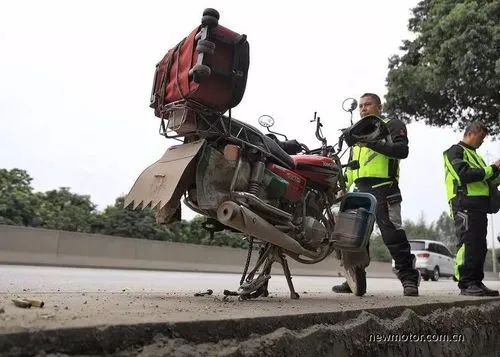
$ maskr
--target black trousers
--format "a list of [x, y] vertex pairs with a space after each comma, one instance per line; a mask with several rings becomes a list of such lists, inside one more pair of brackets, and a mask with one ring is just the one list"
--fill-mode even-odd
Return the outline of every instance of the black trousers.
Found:
[[463, 289], [472, 284], [477, 284], [483, 281], [484, 275], [484, 264], [487, 251], [487, 227], [488, 223], [486, 211], [454, 210], [453, 214], [454, 218], [456, 233], [458, 240], [458, 250], [455, 264], [458, 271], [458, 288]]
[[376, 222], [381, 232], [383, 240], [395, 262], [395, 268], [398, 278], [402, 281], [410, 280], [416, 282], [418, 281], [419, 274], [414, 265], [415, 256], [411, 252], [411, 248], [404, 230], [402, 227], [401, 206], [402, 198], [399, 188], [396, 184], [375, 188], [359, 186], [358, 191], [363, 192], [368, 192], [374, 195], [377, 199], [376, 218]]

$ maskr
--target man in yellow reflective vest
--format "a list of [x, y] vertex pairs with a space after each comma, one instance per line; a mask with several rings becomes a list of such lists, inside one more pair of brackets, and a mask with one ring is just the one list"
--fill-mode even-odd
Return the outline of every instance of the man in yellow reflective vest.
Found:
[[455, 262], [455, 276], [458, 281], [458, 286], [462, 295], [475, 296], [498, 296], [500, 292], [488, 288], [483, 284], [484, 272], [484, 264], [487, 251], [487, 228], [488, 222], [487, 217], [490, 201], [490, 183], [499, 177], [500, 159], [490, 165], [486, 165], [483, 159], [476, 151], [481, 145], [487, 133], [487, 129], [485, 125], [479, 122], [473, 122], [466, 129], [462, 140], [445, 151], [443, 155], [445, 171], [445, 179], [447, 198], [450, 205], [451, 214], [454, 219], [456, 232], [458, 240], [458, 249]]
[[[418, 296], [418, 290], [420, 279], [420, 274], [415, 268], [415, 257], [411, 252], [410, 246], [405, 232], [402, 227], [401, 206], [402, 198], [398, 182], [399, 178], [399, 160], [407, 157], [409, 152], [406, 126], [400, 119], [384, 119], [390, 133], [390, 140], [370, 144], [358, 143], [352, 147], [350, 161], [358, 161], [359, 169], [346, 169], [347, 189], [354, 183], [358, 191], [371, 193], [377, 198], [376, 219], [377, 225], [381, 232], [383, 240], [395, 262], [396, 273], [403, 286], [403, 295], [408, 296]], [[361, 96], [359, 107], [361, 119], [372, 114], [381, 118], [382, 110], [382, 104], [378, 95], [371, 93], [366, 93]], [[345, 281], [343, 284], [331, 287], [333, 291], [339, 293], [352, 293], [349, 285]]]

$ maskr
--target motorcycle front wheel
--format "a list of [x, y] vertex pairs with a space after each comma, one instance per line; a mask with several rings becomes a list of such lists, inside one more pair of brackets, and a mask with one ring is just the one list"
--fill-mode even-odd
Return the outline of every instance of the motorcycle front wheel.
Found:
[[357, 296], [363, 296], [366, 292], [367, 287], [365, 267], [361, 266], [353, 266], [345, 270], [346, 280], [353, 294]]

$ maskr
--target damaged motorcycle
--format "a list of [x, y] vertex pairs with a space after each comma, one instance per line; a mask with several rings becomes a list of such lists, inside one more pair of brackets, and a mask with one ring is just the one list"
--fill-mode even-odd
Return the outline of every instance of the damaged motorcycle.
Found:
[[[272, 266], [276, 262], [282, 266], [292, 299], [300, 298], [293, 286], [287, 258], [306, 264], [315, 264], [333, 255], [341, 261], [349, 285], [355, 295], [363, 295], [366, 291], [366, 278], [363, 272], [369, 261], [367, 246], [375, 220], [376, 198], [370, 194], [357, 192], [345, 193], [344, 168], [356, 168], [357, 161], [341, 164], [341, 153], [344, 142], [349, 148], [361, 137], [379, 140], [382, 133], [380, 129], [381, 121], [375, 117], [364, 121], [364, 127], [354, 125], [343, 131], [335, 145], [329, 145], [322, 133], [321, 119], [315, 113], [316, 135], [322, 146], [311, 150], [304, 144], [271, 131], [274, 119], [267, 115], [259, 117], [259, 123], [268, 130], [266, 134], [249, 124], [232, 117], [231, 111], [243, 98], [249, 66], [249, 46], [246, 35], [241, 35], [220, 25], [218, 12], [214, 9], [207, 9], [203, 12], [201, 24], [167, 53], [156, 66], [150, 104], [160, 121], [160, 134], [168, 139], [179, 140], [179, 144], [170, 146], [161, 158], [142, 172], [125, 199], [125, 207], [150, 207], [155, 211], [158, 224], [167, 224], [180, 218], [181, 198], [188, 208], [207, 218], [206, 227], [214, 232], [226, 229], [242, 233], [250, 244], [237, 295], [244, 300], [269, 295], [268, 286]], [[352, 99], [350, 105], [344, 109], [351, 114], [358, 104]], [[253, 267], [249, 266], [252, 252], [259, 255]]]

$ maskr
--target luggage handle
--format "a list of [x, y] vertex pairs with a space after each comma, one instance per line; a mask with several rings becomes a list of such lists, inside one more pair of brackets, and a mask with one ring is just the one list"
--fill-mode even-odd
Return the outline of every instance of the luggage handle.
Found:
[[157, 91], [156, 90], [157, 83], [159, 71], [160, 62], [159, 61], [156, 65], [153, 84], [152, 86], [150, 98], [150, 108], [156, 109], [158, 106], [159, 95]]

